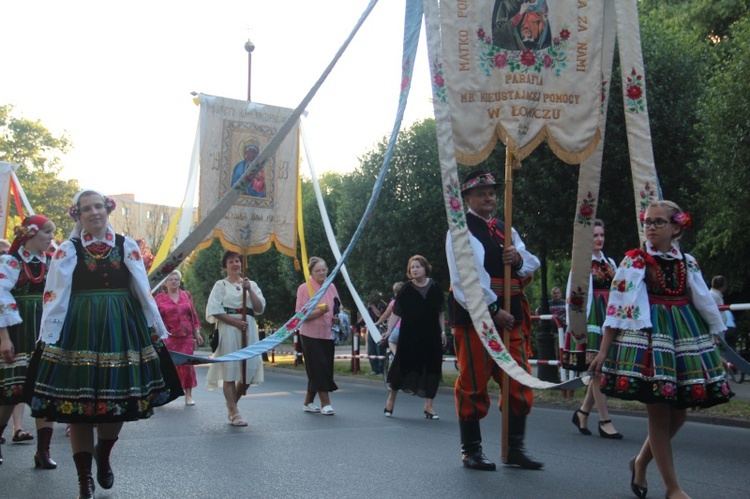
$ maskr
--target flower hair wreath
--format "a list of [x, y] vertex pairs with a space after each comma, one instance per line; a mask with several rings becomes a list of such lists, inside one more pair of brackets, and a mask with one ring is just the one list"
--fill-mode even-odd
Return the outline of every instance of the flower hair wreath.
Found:
[[31, 224], [27, 226], [21, 225], [14, 227], [14, 233], [16, 237], [31, 236], [35, 235], [39, 231], [39, 227], [35, 224]]
[[[116, 207], [116, 202], [111, 198], [107, 196], [103, 196], [104, 202], [104, 206], [108, 214], [112, 213]], [[74, 204], [69, 207], [68, 213], [74, 221], [78, 222], [80, 217], [80, 210], [78, 204]]]

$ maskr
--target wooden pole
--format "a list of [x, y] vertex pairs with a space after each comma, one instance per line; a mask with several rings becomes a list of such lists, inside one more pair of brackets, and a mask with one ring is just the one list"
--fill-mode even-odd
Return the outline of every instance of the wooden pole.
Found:
[[[242, 385], [237, 391], [237, 400], [247, 393], [248, 386], [247, 379], [247, 360], [241, 360], [241, 379]], [[247, 290], [245, 290], [243, 285], [241, 285], [242, 293], [242, 322], [247, 324]], [[244, 350], [248, 345], [248, 325], [241, 331], [241, 346]], [[244, 279], [247, 275], [247, 256], [243, 250], [242, 261], [242, 279], [244, 285]]]
[[[504, 221], [505, 247], [512, 242], [512, 171], [515, 158], [514, 154], [506, 145], [505, 180], [504, 213]], [[510, 409], [509, 378], [507, 374], [503, 371], [502, 376], [502, 440], [501, 455], [503, 463], [507, 463], [509, 443], [508, 433]], [[504, 266], [503, 289], [504, 302], [503, 307], [506, 312], [511, 313], [511, 265], [507, 262]], [[502, 341], [506, 348], [509, 348], [510, 336], [510, 332], [507, 328], [503, 328]]]

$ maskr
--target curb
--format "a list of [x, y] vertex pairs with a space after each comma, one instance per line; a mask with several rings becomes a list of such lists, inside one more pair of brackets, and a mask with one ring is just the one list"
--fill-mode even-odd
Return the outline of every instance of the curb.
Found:
[[[695, 411], [688, 411], [687, 416], [687, 422], [693, 422], [697, 423], [750, 429], [750, 420], [742, 418], [734, 418], [700, 414]], [[376, 376], [368, 379], [357, 376], [339, 376], [339, 381], [357, 385], [380, 385], [385, 392], [385, 387], [382, 378]], [[555, 403], [543, 402], [535, 402], [535, 406], [547, 409], [552, 409], [564, 411], [572, 411], [578, 408], [576, 404]], [[646, 418], [645, 410], [631, 410], [615, 409], [609, 408], [609, 414]], [[276, 372], [300, 376], [306, 376], [306, 372], [281, 367], [264, 365], [264, 369], [270, 372]], [[441, 386], [438, 389], [438, 393], [453, 396], [453, 387]]]

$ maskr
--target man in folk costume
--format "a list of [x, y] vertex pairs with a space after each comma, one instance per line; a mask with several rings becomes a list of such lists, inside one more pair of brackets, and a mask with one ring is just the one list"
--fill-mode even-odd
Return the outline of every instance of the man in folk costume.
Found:
[[[531, 315], [528, 302], [522, 291], [540, 264], [538, 258], [529, 252], [515, 229], [510, 230], [511, 240], [507, 245], [504, 223], [492, 217], [498, 201], [495, 190], [498, 186], [492, 174], [481, 170], [475, 170], [466, 175], [461, 186], [462, 197], [468, 208], [466, 219], [479, 280], [490, 314], [497, 329], [510, 330], [510, 340], [506, 348], [519, 365], [531, 372], [529, 361], [531, 329]], [[501, 385], [501, 370], [486, 350], [473, 326], [466, 304], [465, 292], [459, 279], [450, 232], [445, 242], [451, 281], [451, 291], [449, 295], [449, 319], [453, 330], [459, 374], [454, 391], [460, 428], [463, 466], [480, 470], [495, 470], [497, 466], [482, 453], [480, 421], [488, 412], [490, 405], [487, 383], [491, 378]], [[534, 401], [531, 389], [510, 378], [509, 415], [507, 464], [527, 469], [540, 469], [543, 465], [524, 454], [525, 421]], [[507, 288], [511, 294], [511, 314], [503, 310], [503, 294]], [[512, 266], [511, 282], [503, 287], [504, 266], [507, 262]]]

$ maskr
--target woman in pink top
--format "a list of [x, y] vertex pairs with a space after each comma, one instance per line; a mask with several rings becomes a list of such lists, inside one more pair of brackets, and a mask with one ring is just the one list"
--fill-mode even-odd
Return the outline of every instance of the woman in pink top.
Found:
[[[300, 332], [305, 360], [305, 365], [308, 378], [308, 386], [303, 408], [304, 412], [320, 413], [327, 415], [333, 415], [334, 411], [330, 403], [329, 393], [338, 389], [333, 379], [334, 343], [331, 337], [331, 331], [333, 323], [338, 323], [338, 317], [333, 316], [334, 304], [334, 298], [339, 298], [335, 286], [331, 284], [319, 302], [317, 308], [310, 313], [305, 321], [300, 327]], [[299, 286], [297, 292], [296, 309], [298, 310], [311, 298], [310, 287], [313, 294], [317, 292], [327, 277], [328, 269], [325, 261], [318, 257], [312, 257], [309, 261], [308, 267], [311, 275], [310, 283], [304, 283]], [[317, 393], [322, 407], [315, 406], [314, 400]]]
[[[190, 293], [180, 289], [181, 275], [180, 270], [174, 270], [165, 280], [166, 292], [160, 293], [154, 297], [160, 314], [168, 331], [169, 336], [164, 342], [168, 350], [192, 355], [194, 351], [194, 344], [203, 345], [203, 339], [200, 333], [201, 327]], [[185, 405], [190, 406], [195, 405], [192, 395], [192, 388], [198, 386], [194, 366], [186, 363], [179, 366], [175, 366], [183, 389], [185, 393]]]

